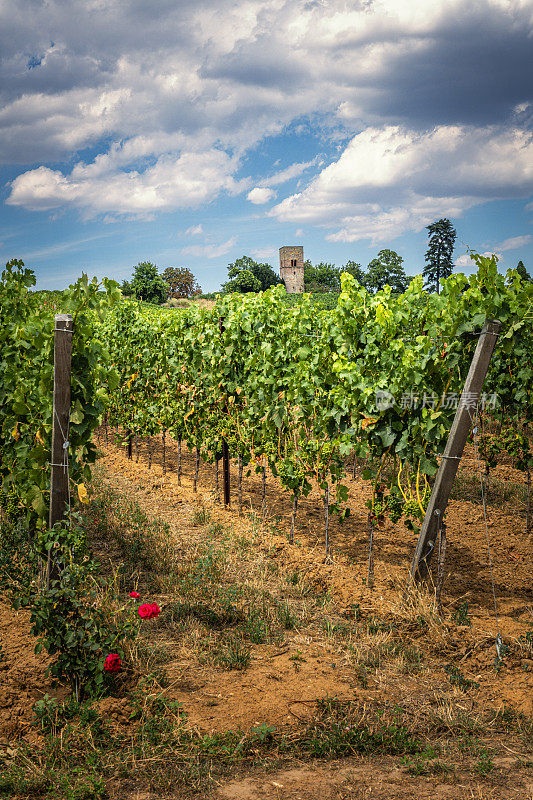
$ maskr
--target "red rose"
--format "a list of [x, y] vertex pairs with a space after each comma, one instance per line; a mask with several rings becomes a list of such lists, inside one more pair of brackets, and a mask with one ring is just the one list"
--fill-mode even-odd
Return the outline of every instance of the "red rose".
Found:
[[159, 615], [161, 611], [161, 610], [157, 603], [153, 603], [152, 606], [152, 610], [151, 617], [155, 617]]
[[140, 596], [140, 594], [139, 593], [135, 591], [131, 591], [130, 593], [129, 591], [129, 596], [135, 599], [139, 598]]
[[115, 673], [119, 671], [121, 667], [121, 660], [118, 654], [111, 653], [107, 656], [105, 660], [104, 666], [104, 670], [110, 672]]
[[138, 610], [139, 616], [144, 619], [149, 619], [158, 616], [161, 611], [157, 603], [149, 604], [148, 603], [140, 606]]

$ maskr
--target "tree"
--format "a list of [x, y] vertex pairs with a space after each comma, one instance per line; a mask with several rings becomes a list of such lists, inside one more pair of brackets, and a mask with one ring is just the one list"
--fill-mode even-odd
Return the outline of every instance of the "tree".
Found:
[[362, 287], [366, 285], [367, 277], [360, 263], [350, 260], [346, 264], [342, 269], [341, 272], [346, 272], [352, 275]]
[[516, 270], [522, 280], [526, 282], [533, 282], [533, 280], [530, 276], [526, 269], [521, 259], [517, 265]]
[[402, 257], [394, 251], [389, 249], [383, 249], [378, 254], [369, 264], [365, 278], [365, 285], [368, 290], [372, 292], [376, 292], [381, 290], [388, 284], [394, 292], [399, 293], [405, 292], [410, 281], [404, 270]]
[[162, 304], [167, 298], [169, 289], [168, 285], [159, 274], [157, 266], [149, 262], [140, 262], [134, 269], [134, 275], [131, 284], [131, 289], [133, 294], [137, 299], [156, 304]]
[[131, 283], [126, 280], [124, 280], [121, 287], [122, 294], [125, 296], [131, 296], [133, 293], [132, 286], [131, 288]]
[[323, 262], [313, 266], [309, 260], [304, 263], [304, 282], [306, 291], [313, 291], [317, 292], [324, 291], [340, 291], [340, 278], [341, 270], [337, 268], [334, 264]]
[[448, 219], [443, 218], [426, 227], [429, 233], [429, 245], [425, 257], [426, 265], [423, 271], [423, 275], [426, 280], [426, 288], [430, 291], [435, 291], [439, 294], [441, 281], [452, 274], [454, 266], [452, 258], [456, 235], [456, 231]]
[[164, 271], [162, 275], [169, 287], [169, 292], [168, 296], [174, 298], [189, 298], [201, 293], [201, 289], [196, 280], [192, 272], [187, 268], [171, 267], [167, 267]]
[[241, 293], [256, 292], [261, 291], [261, 284], [258, 278], [248, 269], [242, 269], [235, 278], [223, 286], [224, 293], [235, 292]]
[[[224, 293], [236, 292], [263, 291], [272, 286], [282, 283], [281, 278], [277, 275], [269, 264], [256, 262], [250, 256], [244, 256], [231, 263], [228, 266], [228, 276], [230, 280], [221, 286]], [[240, 278], [242, 272], [250, 273], [255, 280], [251, 281], [249, 275], [244, 275]]]

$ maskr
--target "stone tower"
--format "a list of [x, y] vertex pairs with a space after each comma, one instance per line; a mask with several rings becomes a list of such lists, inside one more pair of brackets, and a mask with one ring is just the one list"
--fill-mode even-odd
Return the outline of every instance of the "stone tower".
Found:
[[287, 293], [304, 293], [304, 269], [303, 246], [284, 246], [279, 249], [280, 267], [280, 275], [285, 284]]

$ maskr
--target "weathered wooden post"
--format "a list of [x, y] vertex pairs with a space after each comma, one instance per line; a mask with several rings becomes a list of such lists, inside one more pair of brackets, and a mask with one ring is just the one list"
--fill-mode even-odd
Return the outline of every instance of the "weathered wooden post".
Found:
[[[229, 507], [230, 505], [230, 475], [229, 452], [227, 443], [225, 439], [222, 439], [223, 484], [224, 506]], [[224, 332], [224, 318], [219, 316], [219, 329], [221, 336]], [[228, 408], [224, 407], [224, 412], [226, 412]]]
[[243, 470], [243, 459], [241, 454], [239, 452], [238, 459], [238, 498], [239, 516], [242, 516], [243, 512], [242, 484]]
[[[49, 528], [52, 529], [56, 523], [63, 521], [69, 506], [69, 420], [71, 401], [71, 370], [73, 319], [71, 314], [59, 314], [55, 316], [54, 337], [54, 376], [52, 426], [50, 496], [49, 519]], [[58, 576], [57, 567], [52, 566], [50, 549], [47, 556], [46, 575], [46, 585], [49, 586], [50, 578]]]
[[428, 572], [428, 567], [436, 541], [439, 525], [443, 520], [452, 487], [465, 446], [472, 421], [472, 412], [477, 406], [483, 385], [501, 326], [500, 321], [495, 320], [486, 322], [481, 332], [465, 383], [428, 504], [411, 565], [409, 581], [424, 579]]

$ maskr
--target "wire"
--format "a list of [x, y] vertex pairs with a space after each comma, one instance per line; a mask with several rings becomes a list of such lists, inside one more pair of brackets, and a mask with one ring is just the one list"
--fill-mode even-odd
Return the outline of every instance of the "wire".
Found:
[[69, 447], [70, 417], [70, 407], [67, 423], [67, 432], [66, 437], [61, 424], [57, 410], [55, 410], [55, 417], [63, 439], [62, 445], [63, 455], [63, 464], [51, 464], [51, 466], [61, 467], [66, 471], [67, 479], [68, 512], [69, 516], [69, 527], [72, 527], [71, 504], [70, 484], [69, 463]]

